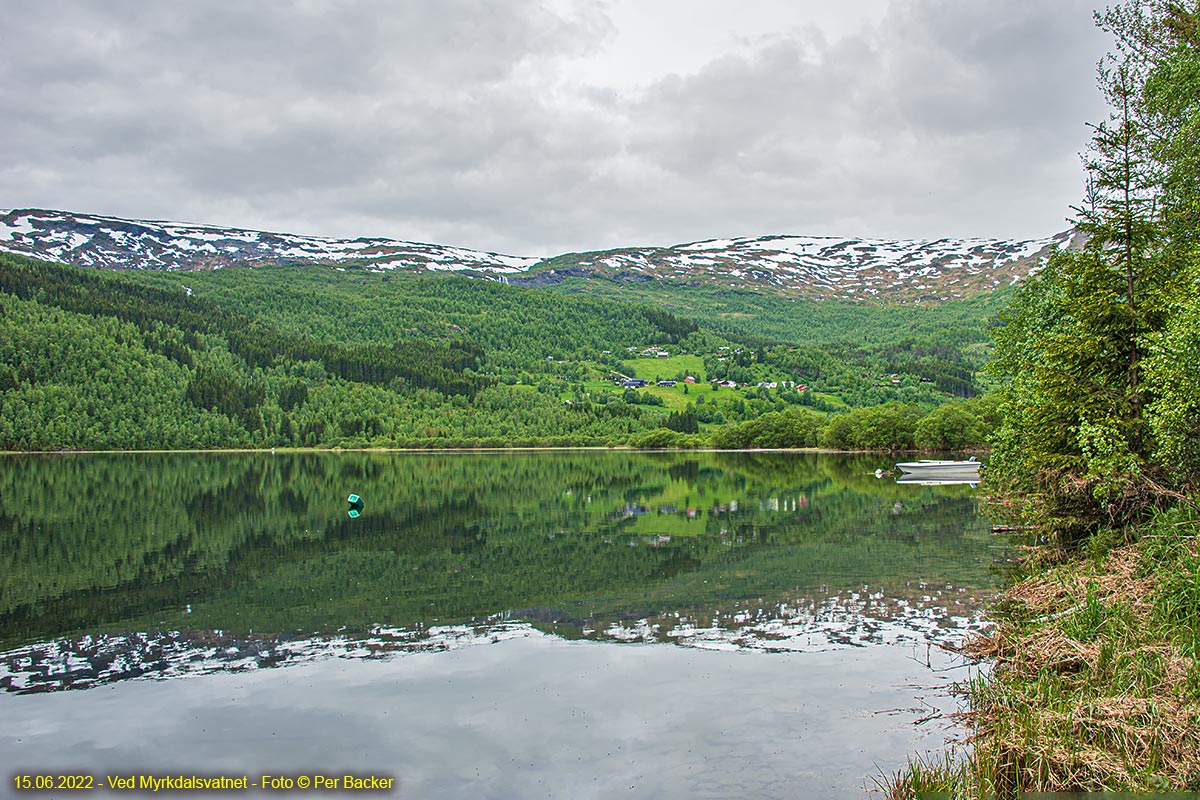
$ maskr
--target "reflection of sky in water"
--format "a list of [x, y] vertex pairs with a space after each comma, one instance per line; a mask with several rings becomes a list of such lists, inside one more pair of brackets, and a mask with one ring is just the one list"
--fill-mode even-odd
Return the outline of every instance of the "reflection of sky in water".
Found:
[[230, 774], [334, 772], [387, 773], [400, 779], [396, 797], [446, 798], [615, 797], [828, 797], [862, 793], [867, 775], [898, 768], [911, 752], [939, 747], [948, 730], [944, 718], [916, 727], [913, 723], [953, 706], [943, 692], [948, 681], [966, 676], [935, 648], [929, 668], [925, 646], [879, 646], [790, 655], [709, 651], [689, 648], [568, 642], [513, 624], [497, 643], [372, 660], [325, 658], [279, 670], [254, 670], [172, 681], [130, 681], [86, 692], [0, 697], [2, 761], [34, 769], [89, 771], [100, 776], [116, 772]]
[[[9, 605], [0, 617], [0, 762], [34, 769], [216, 774], [347, 769], [392, 774], [401, 780], [394, 797], [820, 797], [861, 792], [866, 775], [897, 768], [915, 751], [940, 747], [949, 727], [943, 718], [914, 726], [952, 702], [938, 691], [967, 674], [931, 643], [955, 641], [984, 623], [979, 609], [995, 583], [988, 569], [1003, 552], [973, 510], [968, 487], [897, 487], [873, 478], [874, 461], [812, 456], [566, 453], [519, 456], [108, 457], [22, 460], [0, 476], [0, 552], [12, 558], [0, 594]], [[368, 501], [359, 519], [346, 511], [350, 488]], [[73, 500], [85, 487], [97, 499], [89, 505]]]
[[[398, 796], [431, 798], [622, 797], [858, 797], [881, 770], [894, 771], [914, 752], [938, 749], [955, 730], [944, 715], [955, 709], [947, 684], [967, 677], [967, 668], [931, 643], [956, 640], [982, 624], [972, 598], [958, 590], [920, 587], [908, 600], [868, 591], [792, 598], [771, 608], [744, 607], [703, 621], [675, 615], [609, 624], [583, 634], [610, 643], [562, 640], [519, 621], [375, 630], [370, 635], [321, 637], [235, 636], [200, 631], [90, 636], [40, 643], [8, 652], [0, 662], [0, 708], [10, 733], [0, 736], [0, 758], [53, 770], [217, 774], [382, 772], [399, 778]], [[612, 640], [685, 645], [613, 644]]]
[[910, 600], [867, 590], [817, 598], [807, 597], [769, 607], [747, 608], [698, 620], [681, 613], [629, 622], [613, 622], [601, 631], [584, 631], [593, 637], [627, 641], [670, 641], [687, 646], [709, 649], [779, 652], [814, 652], [849, 647], [906, 643], [956, 643], [969, 632], [981, 630], [986, 623], [975, 596], [962, 590], [929, 588], [927, 593]]
[[[268, 669], [331, 658], [377, 659], [397, 654], [438, 652], [529, 635], [535, 628], [504, 613], [478, 623], [397, 628], [378, 626], [367, 635], [299, 636], [252, 634], [235, 635], [216, 631], [180, 631], [91, 634], [33, 644], [0, 654], [0, 690], [22, 694], [75, 690], [135, 679], [165, 679], [218, 673]], [[917, 586], [915, 593], [906, 598], [869, 590], [796, 596], [770, 606], [740, 606], [712, 609], [701, 619], [680, 611], [632, 620], [590, 620], [578, 630], [582, 637], [596, 641], [667, 643], [708, 650], [778, 653], [809, 653], [886, 645], [954, 643], [987, 625], [974, 594], [962, 589]]]

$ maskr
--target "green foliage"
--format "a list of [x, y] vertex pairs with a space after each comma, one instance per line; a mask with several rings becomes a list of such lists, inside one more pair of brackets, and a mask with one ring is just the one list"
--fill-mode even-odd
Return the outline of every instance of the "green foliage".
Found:
[[1193, 266], [1200, 255], [1194, 230], [1181, 223], [1195, 203], [1193, 191], [1185, 199], [1181, 186], [1195, 186], [1200, 140], [1186, 137], [1200, 108], [1194, 90], [1200, 55], [1196, 8], [1154, 2], [1132, 3], [1108, 11], [1099, 18], [1120, 42], [1118, 54], [1102, 63], [1099, 81], [1112, 110], [1109, 120], [1093, 127], [1092, 148], [1085, 161], [1090, 181], [1083, 205], [1076, 209], [1078, 228], [1089, 237], [1082, 251], [1057, 254], [1044, 271], [1022, 286], [999, 327], [993, 374], [1000, 379], [1004, 423], [995, 436], [989, 476], [997, 488], [1027, 500], [1026, 511], [1063, 542], [1075, 543], [1109, 522], [1124, 524], [1143, 517], [1150, 506], [1169, 498], [1162, 488], [1191, 486], [1200, 474], [1200, 457], [1193, 442], [1198, 431], [1195, 388], [1200, 382], [1193, 353], [1197, 302]]
[[673, 431], [686, 434], [695, 434], [699, 433], [699, 427], [697, 418], [694, 408], [690, 407], [685, 412], [671, 412], [664, 426]]
[[659, 309], [648, 308], [641, 311], [644, 317], [662, 333], [662, 339], [656, 337], [655, 343], [676, 343], [699, 330], [698, 326], [693, 320], [681, 319], [670, 313]]
[[[443, 344], [414, 340], [394, 344], [317, 342], [230, 311], [206, 299], [139, 283], [139, 276], [94, 272], [0, 256], [0, 325], [7, 334], [0, 339], [0, 449], [95, 448], [99, 449], [267, 446], [455, 446], [533, 444], [621, 444], [631, 433], [656, 427], [658, 418], [618, 404], [579, 403], [565, 408], [556, 398], [507, 387], [487, 388], [492, 381], [473, 373], [484, 353], [476, 345], [453, 338]], [[661, 398], [646, 395], [641, 402], [662, 405]]]
[[587, 369], [580, 363], [586, 361], [616, 369], [626, 348], [666, 342], [688, 344], [696, 323], [648, 306], [572, 297], [456, 275], [384, 275], [339, 272], [318, 267], [280, 265], [199, 273], [121, 273], [120, 280], [168, 288], [182, 294], [184, 285], [192, 289], [194, 298], [270, 324], [283, 331], [321, 341], [363, 345], [401, 345], [401, 349], [437, 343], [447, 346], [469, 342], [477, 362], [466, 366], [477, 372], [517, 377], [523, 372], [556, 376]]
[[279, 397], [279, 407], [284, 412], [292, 412], [296, 407], [301, 406], [306, 402], [308, 394], [308, 387], [303, 381], [297, 380], [285, 384], [281, 387]]
[[[847, 414], [835, 416], [829, 422], [821, 436], [821, 446], [833, 449], [860, 450], [889, 450], [893, 451], [913, 449], [919, 444], [916, 440], [917, 425], [922, 419], [922, 414], [918, 406], [893, 402], [884, 406], [856, 409]], [[965, 444], [979, 444], [976, 440]]]
[[196, 406], [185, 398], [191, 377], [188, 368], [146, 348], [140, 328], [110, 317], [87, 316], [0, 294], [0, 371], [11, 376], [0, 394], [0, 449], [49, 449], [65, 447], [105, 449], [173, 448], [239, 446], [248, 443], [248, 431], [226, 415]]
[[665, 402], [662, 398], [650, 392], [646, 391], [640, 392], [631, 388], [626, 388], [621, 396], [623, 402], [630, 405], [664, 406]]
[[713, 434], [713, 445], [723, 449], [768, 448], [798, 448], [813, 447], [817, 445], [823, 419], [809, 411], [801, 409], [790, 409], [785, 412], [770, 412], [758, 418], [741, 424], [726, 426]]
[[[910, 319], [909, 337], [899, 344], [800, 343], [788, 347], [741, 331], [742, 343], [724, 338], [732, 319], [691, 319], [656, 306], [575, 297], [454, 276], [384, 276], [291, 266], [190, 273], [102, 272], [1, 256], [0, 294], [21, 307], [4, 324], [25, 329], [0, 343], [0, 449], [244, 447], [421, 447], [630, 444], [638, 435], [663, 427], [692, 437], [701, 427], [750, 422], [800, 406], [819, 412], [844, 410], [836, 396], [867, 406], [899, 398], [933, 409], [964, 388], [972, 367], [957, 343], [927, 338], [916, 321], [928, 316], [870, 306], [822, 312], [830, 332], [859, 318], [867, 329], [877, 325], [876, 314]], [[820, 418], [793, 414], [782, 428], [776, 417], [725, 438], [736, 446], [790, 447], [815, 445]], [[704, 384], [614, 392], [609, 377], [634, 371], [656, 379], [695, 376]], [[693, 407], [688, 401], [718, 397], [707, 381], [712, 370], [751, 384]], [[629, 349], [671, 343], [671, 357], [623, 361]], [[860, 447], [912, 447], [909, 436], [869, 442]], [[796, 390], [793, 384], [806, 382], [835, 394]], [[777, 383], [776, 390], [752, 386], [761, 380]], [[136, 384], [141, 396], [124, 400]]]
[[[870, 405], [903, 398], [929, 407], [945, 401], [944, 393], [973, 394], [978, 389], [966, 384], [982, 359], [957, 343], [985, 341], [985, 321], [992, 307], [979, 301], [918, 309], [864, 305], [770, 302], [757, 311], [742, 297], [737, 313], [721, 316], [719, 298], [698, 290], [685, 294], [696, 302], [689, 321], [660, 309], [676, 300], [634, 288], [619, 302], [603, 301], [452, 276], [397, 276], [386, 284], [375, 276], [357, 276], [291, 267], [270, 267], [251, 271], [225, 270], [203, 275], [135, 275], [129, 279], [193, 288], [195, 294], [246, 314], [258, 315], [285, 329], [319, 337], [371, 342], [427, 337], [465, 336], [485, 351], [478, 370], [516, 378], [520, 371], [585, 378], [590, 364], [617, 366], [626, 349], [670, 341], [711, 356], [718, 345], [740, 341], [750, 375], [736, 378], [737, 365], [706, 361], [695, 355], [628, 361], [620, 371], [649, 378], [674, 377], [682, 370], [701, 378], [732, 378], [742, 382], [793, 377], [820, 390], [829, 387], [855, 405]], [[767, 347], [755, 339], [758, 323], [768, 317], [787, 331], [789, 347]], [[894, 386], [884, 376], [902, 369], [904, 384]], [[893, 338], [897, 329], [907, 337], [898, 345]], [[806, 356], [814, 369], [802, 367]]]
[[1200, 471], [1200, 301], [1182, 300], [1177, 312], [1160, 336], [1153, 340], [1151, 354], [1147, 360], [1147, 383], [1153, 398], [1149, 408], [1151, 429], [1158, 446], [1158, 456], [1164, 463], [1174, 466], [1173, 472], [1181, 486], [1195, 488]]
[[330, 373], [348, 380], [385, 386], [399, 379], [409, 384], [453, 394], [471, 394], [491, 382], [463, 374], [475, 367], [480, 353], [477, 345], [459, 341], [441, 345], [420, 341], [392, 345], [316, 342], [300, 334], [284, 333], [261, 319], [232, 312], [220, 305], [179, 292], [138, 284], [137, 278], [121, 273], [109, 273], [36, 262], [0, 253], [0, 292], [93, 316], [111, 316], [133, 324], [159, 342], [163, 328], [173, 329], [170, 341], [182, 358], [182, 342], [198, 343], [204, 336], [220, 336], [228, 350], [253, 367], [267, 368], [281, 357], [294, 361], [320, 361]]
[[631, 436], [628, 443], [630, 447], [637, 449], [679, 449], [699, 446], [702, 440], [697, 437], [688, 436], [673, 429], [663, 428], [658, 428]]
[[687, 291], [658, 281], [616, 285], [611, 282], [569, 279], [550, 288], [553, 292], [575, 295], [589, 295], [642, 303], [696, 320], [703, 329], [713, 330], [752, 349], [779, 343], [807, 346], [835, 343], [857, 344], [869, 348], [886, 348], [908, 339], [930, 344], [953, 344], [959, 346], [987, 342], [986, 321], [1007, 302], [1007, 288], [966, 300], [939, 303], [887, 304], [883, 302], [841, 302], [790, 298], [747, 290], [728, 290], [712, 287], [687, 287]]
[[963, 404], [947, 404], [934, 409], [922, 418], [916, 425], [913, 432], [914, 445], [919, 449], [932, 450], [962, 450], [977, 446], [986, 439], [986, 427], [983, 421]]
[[244, 427], [251, 429], [257, 427], [258, 414], [265, 397], [265, 389], [262, 385], [243, 384], [231, 379], [229, 375], [207, 366], [199, 366], [191, 377], [186, 392], [186, 398], [200, 408], [210, 409], [240, 420]]

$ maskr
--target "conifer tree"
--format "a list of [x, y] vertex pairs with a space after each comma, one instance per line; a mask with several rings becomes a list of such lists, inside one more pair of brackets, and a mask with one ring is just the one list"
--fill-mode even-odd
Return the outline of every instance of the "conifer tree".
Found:
[[991, 369], [1005, 380], [1004, 423], [996, 436], [991, 480], [1014, 496], [1024, 496], [1043, 524], [1067, 541], [1075, 541], [1103, 523], [1132, 519], [1161, 497], [1164, 470], [1152, 433], [1163, 380], [1153, 372], [1161, 360], [1145, 359], [1167, 328], [1178, 304], [1179, 255], [1170, 235], [1186, 205], [1177, 187], [1186, 183], [1179, 161], [1183, 149], [1173, 131], [1188, 130], [1196, 115], [1189, 109], [1183, 118], [1171, 119], [1163, 109], [1179, 107], [1175, 91], [1163, 88], [1173, 75], [1190, 74], [1197, 60], [1191, 51], [1184, 57], [1157, 38], [1173, 30], [1194, 31], [1195, 10], [1159, 0], [1134, 0], [1096, 16], [1099, 25], [1114, 35], [1118, 48], [1098, 66], [1099, 85], [1110, 107], [1109, 119], [1093, 126], [1090, 147], [1084, 158], [1087, 180], [1084, 201], [1074, 209], [1076, 229], [1088, 238], [1080, 251], [1055, 253], [1042, 273], [1023, 287], [997, 335], [997, 358]]

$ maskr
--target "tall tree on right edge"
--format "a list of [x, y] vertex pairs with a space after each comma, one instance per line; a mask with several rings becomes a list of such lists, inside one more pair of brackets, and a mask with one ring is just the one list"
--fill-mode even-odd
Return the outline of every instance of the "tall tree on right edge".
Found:
[[[1101, 525], [1131, 521], [1164, 498], [1164, 469], [1157, 455], [1152, 417], [1163, 381], [1154, 373], [1159, 361], [1146, 357], [1159, 344], [1178, 303], [1179, 259], [1169, 244], [1170, 217], [1164, 213], [1175, 153], [1162, 144], [1173, 138], [1153, 87], [1167, 81], [1163, 67], [1167, 54], [1177, 52], [1160, 41], [1175, 26], [1194, 31], [1195, 11], [1161, 0], [1135, 0], [1097, 15], [1097, 24], [1114, 35], [1117, 49], [1098, 66], [1099, 85], [1110, 107], [1109, 119], [1092, 126], [1090, 148], [1083, 158], [1087, 177], [1084, 201], [1074, 209], [1076, 228], [1088, 237], [1081, 250], [1056, 253], [1042, 272], [1023, 286], [996, 333], [997, 357], [990, 369], [1002, 380], [1004, 421], [995, 436], [990, 479], [1007, 499], [1022, 501], [1023, 510], [1064, 543], [1079, 541]], [[1196, 64], [1193, 50], [1181, 63]]]
[[1154, 123], [1150, 130], [1150, 149], [1162, 167], [1161, 219], [1164, 233], [1163, 267], [1177, 287], [1161, 334], [1151, 337], [1145, 375], [1152, 397], [1148, 415], [1159, 462], [1165, 466], [1166, 483], [1183, 497], [1192, 497], [1200, 486], [1200, 4], [1195, 1], [1160, 3], [1155, 14], [1143, 16], [1130, 30], [1136, 34], [1128, 46], [1145, 54], [1152, 65], [1143, 88], [1143, 104]]

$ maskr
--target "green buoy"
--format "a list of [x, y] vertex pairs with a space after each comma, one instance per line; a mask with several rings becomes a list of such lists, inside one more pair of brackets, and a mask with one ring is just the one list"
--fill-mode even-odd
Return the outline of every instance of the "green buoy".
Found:
[[364, 505], [360, 496], [352, 493], [347, 499], [349, 506], [348, 515], [352, 518], [358, 518], [363, 510]]

